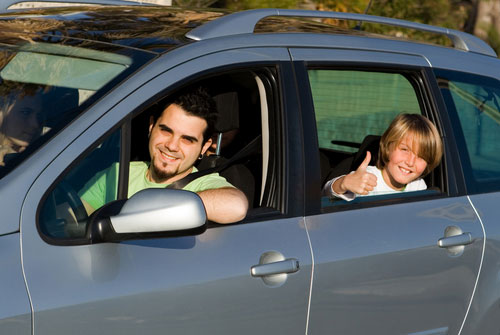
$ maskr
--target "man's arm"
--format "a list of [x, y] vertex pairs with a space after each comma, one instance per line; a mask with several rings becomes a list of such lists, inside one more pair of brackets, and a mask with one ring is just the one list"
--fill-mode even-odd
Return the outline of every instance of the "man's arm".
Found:
[[223, 224], [237, 222], [245, 218], [248, 208], [248, 201], [244, 193], [237, 188], [229, 187], [222, 187], [224, 188], [212, 189], [198, 192], [198, 194], [202, 200], [206, 209], [208, 220]]

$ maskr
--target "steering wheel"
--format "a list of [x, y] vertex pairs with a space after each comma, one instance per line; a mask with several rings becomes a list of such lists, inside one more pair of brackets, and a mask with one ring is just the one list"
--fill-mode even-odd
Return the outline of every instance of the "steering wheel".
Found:
[[75, 220], [71, 222], [66, 222], [65, 230], [70, 237], [81, 237], [85, 236], [86, 227], [89, 220], [89, 217], [84, 205], [77, 193], [67, 182], [63, 180], [58, 185], [56, 188], [62, 193], [65, 199], [73, 212], [75, 216]]

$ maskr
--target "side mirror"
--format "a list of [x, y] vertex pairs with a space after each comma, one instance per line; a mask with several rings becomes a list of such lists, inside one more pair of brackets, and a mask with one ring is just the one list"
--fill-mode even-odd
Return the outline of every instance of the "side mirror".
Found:
[[110, 203], [102, 207], [91, 216], [87, 235], [93, 243], [119, 241], [131, 239], [157, 238], [164, 236], [178, 236], [198, 234], [203, 232], [206, 228], [206, 214], [204, 206], [199, 196], [195, 193], [183, 190], [161, 189], [152, 188], [143, 190], [135, 194], [129, 199]]

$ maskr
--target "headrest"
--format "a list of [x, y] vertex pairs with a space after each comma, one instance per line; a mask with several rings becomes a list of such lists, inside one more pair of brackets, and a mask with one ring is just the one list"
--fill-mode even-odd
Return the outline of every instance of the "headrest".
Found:
[[379, 147], [381, 136], [375, 135], [367, 135], [363, 140], [358, 151], [355, 155], [351, 167], [351, 171], [356, 170], [366, 157], [366, 152], [370, 150], [371, 156], [370, 165], [376, 165], [377, 159], [378, 159]]
[[214, 98], [216, 104], [218, 115], [217, 121], [215, 126], [216, 132], [224, 132], [235, 129], [239, 129], [239, 105], [238, 96], [237, 92], [226, 92], [216, 95]]

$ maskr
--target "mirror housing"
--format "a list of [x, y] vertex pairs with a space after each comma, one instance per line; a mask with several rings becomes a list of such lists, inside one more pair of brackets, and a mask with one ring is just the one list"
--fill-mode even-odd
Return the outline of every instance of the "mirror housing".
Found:
[[118, 200], [105, 205], [95, 212], [91, 217], [87, 232], [88, 237], [92, 243], [109, 242], [114, 242], [133, 239], [156, 238], [168, 236], [182, 236], [199, 234], [205, 231], [207, 218], [203, 202], [197, 194], [189, 191], [160, 188], [144, 189], [135, 194], [127, 200]]

